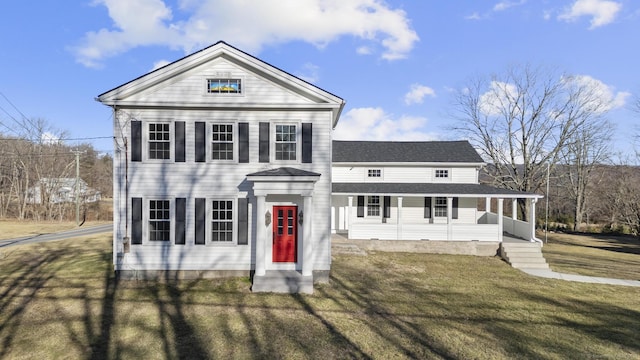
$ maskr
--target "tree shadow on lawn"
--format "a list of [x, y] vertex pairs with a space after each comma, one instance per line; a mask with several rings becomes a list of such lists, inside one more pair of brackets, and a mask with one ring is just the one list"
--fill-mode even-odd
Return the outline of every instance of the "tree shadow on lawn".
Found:
[[[50, 270], [46, 269], [48, 265], [55, 264], [58, 259], [65, 254], [64, 250], [48, 251], [40, 256], [32, 255], [25, 258], [20, 258], [17, 262], [4, 260], [9, 263], [7, 267], [10, 273], [5, 273], [0, 282], [0, 314], [2, 314], [0, 322], [0, 358], [4, 358], [9, 352], [13, 344], [15, 334], [20, 326], [26, 311], [38, 293], [45, 285], [54, 276]], [[12, 274], [19, 274], [16, 278], [10, 275]]]
[[640, 255], [640, 238], [635, 236], [627, 235], [612, 235], [598, 234], [576, 233], [574, 234], [568, 234], [575, 236], [584, 236], [595, 240], [598, 244], [594, 245], [583, 243], [577, 243], [574, 241], [570, 241], [556, 237], [551, 238], [549, 243], [562, 245], [582, 247], [628, 254]]
[[[531, 320], [538, 323], [536, 327], [549, 329], [551, 335], [544, 338], [539, 334], [531, 334], [528, 339], [539, 339], [538, 342], [532, 342], [528, 345], [533, 348], [537, 346], [551, 348], [556, 352], [581, 358], [590, 358], [604, 356], [594, 351], [590, 351], [586, 348], [598, 349], [598, 345], [591, 340], [587, 343], [583, 343], [579, 340], [574, 338], [568, 339], [553, 336], [554, 329], [566, 329], [565, 333], [575, 332], [577, 336], [584, 336], [588, 339], [599, 339], [601, 344], [616, 344], [630, 355], [640, 353], [640, 343], [637, 338], [640, 331], [640, 311], [608, 302], [603, 302], [595, 300], [581, 299], [574, 294], [569, 293], [548, 296], [536, 291], [529, 291], [524, 287], [518, 288], [504, 288], [504, 290], [515, 293], [520, 297], [533, 301], [537, 305], [529, 311], [536, 312], [548, 311], [549, 315], [542, 320]], [[507, 339], [517, 330], [498, 321], [491, 330]], [[578, 293], [584, 292], [585, 287], [589, 287], [596, 291], [593, 284], [575, 284]], [[607, 285], [602, 285], [602, 292], [606, 290]], [[512, 344], [519, 347], [523, 344]]]

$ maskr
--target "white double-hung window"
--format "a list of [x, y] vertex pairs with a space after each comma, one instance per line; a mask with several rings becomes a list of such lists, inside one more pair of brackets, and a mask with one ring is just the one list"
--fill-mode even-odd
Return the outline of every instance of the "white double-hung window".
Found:
[[234, 243], [234, 233], [233, 200], [211, 200], [211, 243]]
[[275, 124], [275, 160], [282, 161], [293, 161], [297, 160], [298, 143], [297, 126], [296, 124]]
[[233, 124], [221, 124], [215, 123], [211, 125], [211, 160], [234, 160], [234, 143]]
[[148, 240], [151, 242], [169, 242], [171, 239], [171, 217], [170, 200], [149, 200], [148, 207]]
[[147, 136], [148, 142], [148, 159], [171, 159], [171, 138], [170, 123], [148, 123], [148, 132]]

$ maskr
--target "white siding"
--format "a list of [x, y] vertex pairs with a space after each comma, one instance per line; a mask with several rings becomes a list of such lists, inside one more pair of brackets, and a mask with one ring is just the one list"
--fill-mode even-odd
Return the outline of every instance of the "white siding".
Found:
[[[333, 181], [337, 183], [356, 183], [374, 181], [390, 183], [424, 183], [441, 182], [464, 183], [477, 183], [477, 171], [475, 167], [444, 167], [417, 165], [415, 166], [391, 166], [387, 164], [361, 166], [363, 165], [345, 166], [341, 164], [334, 164], [332, 171]], [[435, 169], [442, 169], [447, 168], [450, 172], [450, 179], [435, 179], [433, 174]], [[382, 169], [382, 179], [372, 179], [367, 177], [367, 169]]]
[[[198, 270], [249, 270], [255, 261], [255, 223], [264, 225], [264, 215], [256, 215], [250, 212], [249, 223], [254, 225], [250, 231], [250, 244], [233, 246], [213, 245], [195, 245], [195, 220], [193, 216], [195, 198], [239, 198], [251, 193], [251, 185], [246, 180], [246, 174], [282, 166], [290, 166], [322, 174], [315, 185], [313, 201], [313, 218], [304, 221], [312, 221], [313, 230], [314, 270], [328, 270], [330, 265], [330, 186], [331, 114], [327, 111], [301, 111], [293, 113], [248, 111], [199, 111], [176, 109], [167, 111], [153, 110], [121, 110], [118, 117], [120, 121], [115, 127], [115, 136], [124, 151], [116, 152], [114, 164], [114, 206], [117, 210], [114, 219], [114, 249], [118, 250], [125, 233], [125, 202], [130, 208], [130, 199], [137, 196], [145, 199], [183, 197], [187, 199], [186, 234], [186, 245], [160, 244], [131, 245], [131, 251], [125, 256], [122, 269], [150, 270], [169, 269]], [[125, 195], [124, 182], [125, 157], [123, 144], [125, 138], [130, 138], [130, 120], [143, 121], [143, 134], [147, 121], [159, 120], [185, 121], [186, 158], [184, 163], [177, 163], [173, 160], [159, 161], [130, 162], [128, 168], [128, 200]], [[259, 122], [272, 122], [276, 119], [293, 119], [313, 123], [313, 163], [305, 164], [298, 162], [291, 164], [258, 163], [258, 144]], [[237, 152], [232, 163], [207, 162], [195, 163], [195, 121], [219, 120], [249, 123], [249, 163], [237, 163]], [[250, 208], [255, 206], [255, 198], [249, 197]], [[144, 142], [141, 151], [147, 151]], [[130, 151], [131, 140], [127, 139]], [[148, 214], [142, 214], [145, 221]], [[174, 136], [172, 124], [172, 142]]]
[[[184, 103], [196, 102], [219, 103], [235, 103], [242, 104], [246, 103], [255, 104], [259, 103], [288, 104], [311, 104], [310, 99], [304, 98], [285, 88], [267, 80], [226, 59], [218, 58], [210, 62], [194, 68], [154, 87], [138, 95], [132, 97], [127, 100], [146, 101], [152, 102], [159, 101], [165, 102], [170, 101]], [[207, 79], [218, 78], [227, 78], [242, 79], [242, 94], [210, 94], [206, 92]]]

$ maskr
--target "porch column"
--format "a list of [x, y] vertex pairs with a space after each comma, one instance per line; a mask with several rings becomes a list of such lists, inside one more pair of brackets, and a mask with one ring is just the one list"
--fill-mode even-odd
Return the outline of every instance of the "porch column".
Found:
[[514, 234], [515, 234], [516, 221], [518, 219], [517, 214], [517, 200], [518, 199], [514, 198], [512, 200], [512, 226], [511, 233]]
[[490, 197], [486, 197], [485, 200], [485, 210], [486, 212], [490, 212], [491, 210], [491, 199]]
[[397, 235], [396, 239], [398, 240], [402, 240], [402, 235], [403, 237], [402, 230], [402, 210], [403, 198], [401, 197], [397, 197]]
[[313, 256], [312, 225], [314, 217], [313, 210], [313, 198], [309, 195], [305, 195], [303, 198], [304, 209], [302, 226], [303, 230], [302, 249], [302, 276], [312, 276], [313, 266]]
[[346, 213], [347, 219], [347, 227], [346, 225], [347, 233], [347, 238], [351, 238], [351, 236], [350, 231], [351, 233], [352, 216], [353, 196], [348, 196], [348, 200], [347, 215]]
[[256, 242], [255, 274], [257, 276], [264, 276], [266, 272], [266, 260], [265, 258], [267, 238], [267, 232], [266, 228], [269, 224], [266, 224], [266, 217], [265, 196], [263, 195], [256, 195], [257, 202], [256, 213]]
[[504, 199], [499, 197], [498, 202], [498, 226], [499, 230], [498, 235], [498, 241], [501, 242], [503, 241], [503, 207]]
[[451, 197], [447, 197], [447, 240], [452, 240], [452, 232], [453, 234], [452, 228], [453, 224], [452, 223], [452, 211], [453, 207], [452, 206], [453, 198]]
[[531, 200], [530, 213], [530, 227], [531, 235], [529, 241], [533, 242], [535, 237], [536, 216], [536, 213], [535, 208], [537, 200], [536, 198], [532, 198]]

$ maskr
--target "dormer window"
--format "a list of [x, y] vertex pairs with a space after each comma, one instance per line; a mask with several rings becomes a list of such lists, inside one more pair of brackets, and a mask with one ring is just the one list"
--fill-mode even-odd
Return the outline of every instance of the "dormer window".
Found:
[[242, 92], [241, 79], [225, 79], [218, 78], [214, 79], [207, 79], [207, 92], [211, 94], [241, 94]]

